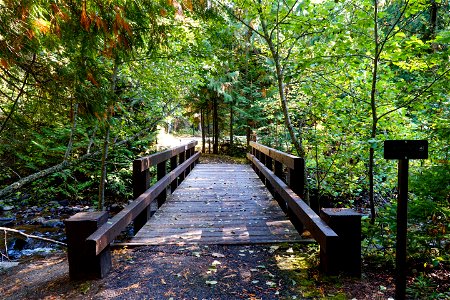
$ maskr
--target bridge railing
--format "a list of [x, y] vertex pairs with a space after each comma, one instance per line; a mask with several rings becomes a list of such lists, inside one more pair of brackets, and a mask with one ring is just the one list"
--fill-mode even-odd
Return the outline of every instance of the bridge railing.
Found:
[[[200, 155], [195, 149], [197, 142], [193, 141], [189, 144], [177, 147], [148, 156], [133, 160], [133, 196], [134, 200], [121, 211], [108, 221], [108, 212], [86, 212], [78, 213], [65, 221], [68, 248], [69, 274], [72, 279], [102, 278], [109, 272], [111, 265], [110, 245], [119, 234], [133, 221], [135, 234], [144, 225], [150, 217], [152, 204], [157, 202], [157, 207], [161, 206], [166, 199], [168, 187], [172, 193], [197, 163]], [[151, 166], [156, 166], [157, 182], [150, 187], [150, 170]]]
[[[328, 274], [335, 274], [343, 272], [359, 277], [361, 273], [361, 215], [350, 209], [323, 208], [319, 216], [301, 199], [304, 189], [304, 160], [300, 158], [254, 142], [250, 142], [251, 150], [247, 155], [255, 171], [286, 213], [300, 234], [302, 234], [304, 226], [320, 245], [320, 264], [323, 271]], [[283, 172], [287, 169], [286, 176]]]

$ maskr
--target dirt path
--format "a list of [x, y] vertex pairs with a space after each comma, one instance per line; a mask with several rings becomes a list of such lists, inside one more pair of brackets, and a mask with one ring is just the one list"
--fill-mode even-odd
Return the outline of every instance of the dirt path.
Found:
[[[317, 246], [283, 244], [283, 245], [237, 246], [160, 246], [115, 250], [113, 254], [113, 269], [106, 278], [86, 282], [69, 280], [67, 262], [64, 254], [56, 255], [27, 263], [0, 275], [0, 294], [2, 299], [353, 299], [388, 299], [394, 293], [390, 276], [372, 278], [366, 274], [362, 281], [333, 277], [321, 277], [314, 265], [317, 261]], [[380, 285], [387, 288], [380, 290]]]

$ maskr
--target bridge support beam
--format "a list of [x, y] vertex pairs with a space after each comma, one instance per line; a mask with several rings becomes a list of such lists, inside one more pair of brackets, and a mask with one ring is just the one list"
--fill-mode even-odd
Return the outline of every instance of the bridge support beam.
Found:
[[69, 274], [72, 280], [104, 278], [111, 268], [111, 255], [109, 245], [98, 255], [95, 254], [95, 249], [89, 248], [85, 240], [102, 225], [106, 223], [108, 219], [108, 212], [82, 212], [74, 215], [64, 221], [66, 230], [68, 250]]
[[321, 267], [325, 273], [332, 275], [342, 272], [352, 276], [361, 277], [361, 214], [358, 213], [351, 209], [339, 208], [323, 208], [320, 215], [321, 219], [325, 221], [331, 228], [334, 231], [338, 234], [339, 238], [336, 242], [331, 245], [325, 245], [326, 249], [321, 246]]

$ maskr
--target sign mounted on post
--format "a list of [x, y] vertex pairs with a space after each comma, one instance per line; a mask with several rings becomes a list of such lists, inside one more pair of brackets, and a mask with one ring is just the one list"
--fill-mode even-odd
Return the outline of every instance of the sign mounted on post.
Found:
[[386, 140], [384, 143], [384, 159], [428, 159], [428, 140]]
[[407, 213], [408, 191], [408, 175], [409, 167], [408, 165], [409, 159], [428, 159], [428, 141], [424, 140], [388, 140], [384, 142], [384, 159], [394, 159], [398, 160], [398, 190], [397, 213], [397, 233], [396, 256], [396, 300], [404, 300], [406, 296], [406, 265], [407, 243]]

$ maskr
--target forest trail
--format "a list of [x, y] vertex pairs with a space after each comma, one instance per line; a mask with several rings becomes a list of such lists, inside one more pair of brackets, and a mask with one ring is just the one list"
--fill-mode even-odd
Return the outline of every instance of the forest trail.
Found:
[[201, 139], [201, 137], [191, 136], [174, 136], [174, 135], [170, 133], [166, 133], [164, 128], [160, 127], [158, 127], [157, 142], [157, 151], [162, 151], [160, 150], [171, 148], [185, 144], [186, 144], [192, 141], [197, 141], [200, 145]]

